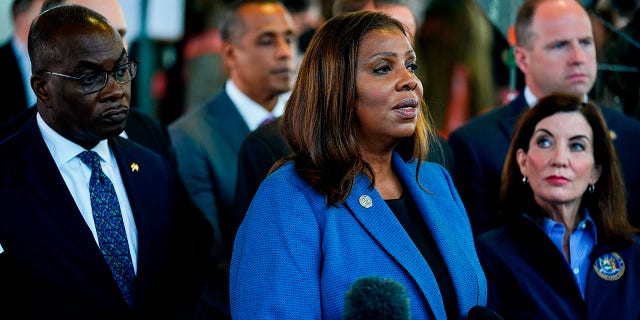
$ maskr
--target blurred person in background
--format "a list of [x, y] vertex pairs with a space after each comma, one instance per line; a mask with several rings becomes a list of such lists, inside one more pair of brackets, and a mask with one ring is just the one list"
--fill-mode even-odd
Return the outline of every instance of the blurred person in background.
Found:
[[494, 78], [493, 60], [491, 57], [493, 45], [493, 33], [492, 24], [474, 0], [433, 0], [427, 7], [417, 41], [424, 63], [423, 68], [417, 72], [422, 76], [425, 87], [425, 99], [439, 131], [446, 137], [454, 130], [471, 119], [489, 110], [500, 102], [494, 98], [496, 85]]
[[[43, 0], [14, 0], [11, 7], [11, 15], [14, 27], [12, 36], [8, 41], [0, 46], [0, 70], [3, 70], [4, 78], [3, 84], [0, 88], [0, 94], [3, 98], [2, 106], [0, 106], [0, 126], [11, 118], [22, 112], [26, 109], [35, 106], [36, 102], [36, 96], [32, 89], [30, 84], [31, 70], [31, 64], [27, 49], [27, 39], [30, 25], [33, 20], [40, 12], [42, 6]], [[9, 133], [0, 135], [0, 141], [5, 136]]]
[[212, 264], [207, 285], [199, 306], [199, 318], [229, 318], [228, 268], [235, 229], [232, 228], [233, 200], [236, 183], [239, 148], [244, 137], [261, 125], [282, 113], [286, 100], [286, 93], [291, 89], [296, 70], [296, 40], [294, 23], [288, 11], [278, 0], [247, 0], [230, 3], [223, 15], [219, 29], [222, 37], [221, 51], [225, 68], [228, 72], [229, 78], [224, 87], [209, 103], [188, 112], [169, 125], [169, 133], [177, 155], [178, 170], [184, 181], [191, 198], [205, 214], [214, 231], [215, 239], [211, 254]]
[[594, 34], [598, 29], [601, 36], [595, 35], [597, 41], [601, 43], [598, 53], [599, 70], [598, 77], [590, 96], [604, 105], [618, 110], [635, 119], [640, 119], [640, 63], [638, 59], [640, 52], [640, 12], [639, 8], [640, 0], [612, 0], [607, 7], [600, 0], [593, 8], [590, 15], [594, 24]]

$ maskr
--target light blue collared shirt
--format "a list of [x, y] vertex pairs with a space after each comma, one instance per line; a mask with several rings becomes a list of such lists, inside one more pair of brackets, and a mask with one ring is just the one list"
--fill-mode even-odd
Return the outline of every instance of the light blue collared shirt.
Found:
[[250, 131], [254, 130], [266, 119], [280, 116], [284, 112], [284, 108], [290, 94], [286, 93], [280, 95], [272, 112], [267, 111], [267, 110], [240, 91], [234, 83], [230, 80], [228, 80], [225, 85], [225, 89], [231, 100], [238, 110], [248, 127]]
[[17, 59], [22, 78], [27, 100], [27, 107], [33, 107], [36, 103], [37, 98], [30, 85], [30, 80], [32, 72], [31, 68], [31, 64], [28, 52], [26, 45], [22, 43], [14, 36], [11, 40], [11, 45], [14, 53]]
[[[78, 155], [86, 149], [68, 140], [49, 127], [38, 112], [37, 117], [37, 123], [48, 149], [54, 160], [81, 214], [91, 231], [99, 247], [98, 238], [93, 216], [89, 191], [89, 183], [91, 175], [91, 169], [81, 161]], [[95, 151], [100, 157], [100, 162], [103, 171], [112, 182], [118, 198], [134, 269], [137, 273], [137, 251], [138, 247], [137, 236], [137, 230], [131, 208], [115, 157], [109, 147], [107, 140], [102, 140], [90, 151]]]
[[[585, 218], [579, 222], [577, 227], [571, 235], [569, 240], [570, 262], [570, 267], [574, 274], [574, 278], [580, 289], [583, 298], [584, 298], [588, 275], [591, 267], [591, 263], [589, 256], [597, 242], [597, 232], [596, 227], [587, 209], [585, 209]], [[551, 240], [564, 256], [562, 244], [566, 229], [563, 224], [556, 222], [545, 216], [541, 224], [541, 227]]]

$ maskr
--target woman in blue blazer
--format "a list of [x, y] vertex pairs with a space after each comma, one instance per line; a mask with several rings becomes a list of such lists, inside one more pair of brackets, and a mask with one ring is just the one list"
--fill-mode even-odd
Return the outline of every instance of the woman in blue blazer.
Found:
[[303, 60], [298, 78], [282, 119], [283, 133], [292, 151], [291, 156], [275, 165], [274, 170], [261, 185], [236, 236], [232, 257], [230, 287], [232, 315], [234, 319], [339, 319], [343, 313], [345, 294], [354, 281], [362, 277], [371, 276], [398, 282], [406, 289], [412, 319], [464, 319], [472, 306], [486, 304], [486, 281], [476, 255], [470, 226], [463, 206], [447, 171], [437, 164], [424, 162], [422, 158], [434, 136], [422, 98], [422, 86], [415, 74], [416, 56], [403, 25], [384, 14], [362, 11], [333, 17], [315, 35]]

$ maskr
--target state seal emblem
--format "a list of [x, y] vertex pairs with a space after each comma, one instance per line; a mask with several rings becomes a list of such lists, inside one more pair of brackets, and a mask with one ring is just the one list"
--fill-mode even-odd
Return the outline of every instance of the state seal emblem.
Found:
[[593, 267], [597, 275], [601, 278], [608, 281], [614, 281], [620, 279], [623, 275], [625, 271], [625, 264], [623, 260], [617, 252], [613, 252], [611, 253], [606, 253], [597, 258], [594, 263]]

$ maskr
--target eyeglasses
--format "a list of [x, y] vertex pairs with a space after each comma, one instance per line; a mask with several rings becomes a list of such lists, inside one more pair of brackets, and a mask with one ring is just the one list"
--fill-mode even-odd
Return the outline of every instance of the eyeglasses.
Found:
[[114, 79], [120, 84], [124, 84], [129, 82], [136, 77], [138, 61], [129, 61], [129, 62], [119, 65], [110, 71], [104, 71], [92, 73], [77, 77], [54, 72], [46, 71], [44, 73], [58, 76], [77, 81], [81, 86], [85, 94], [89, 94], [97, 92], [103, 89], [107, 83], [109, 74], [113, 74]]

